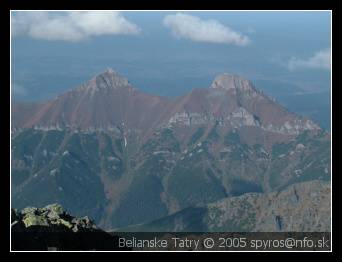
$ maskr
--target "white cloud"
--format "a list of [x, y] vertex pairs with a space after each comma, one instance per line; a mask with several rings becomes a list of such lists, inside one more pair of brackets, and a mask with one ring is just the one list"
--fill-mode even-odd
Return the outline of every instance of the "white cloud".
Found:
[[164, 18], [163, 22], [164, 26], [170, 28], [172, 32], [176, 37], [188, 39], [199, 42], [219, 43], [226, 44], [234, 44], [240, 46], [247, 45], [250, 41], [248, 37], [241, 34], [242, 33], [237, 32], [215, 20], [204, 20], [194, 16], [181, 13], [178, 13], [174, 15], [168, 15]]
[[33, 38], [39, 39], [50, 40], [79, 41], [93, 36], [104, 35], [129, 34], [137, 34], [140, 32], [140, 28], [135, 24], [127, 20], [123, 15], [118, 12], [112, 11], [73, 11], [69, 12], [16, 12], [12, 17], [12, 36], [23, 35], [27, 35]]
[[313, 69], [323, 69], [330, 70], [331, 68], [331, 49], [329, 48], [327, 49], [321, 50], [317, 52], [312, 56], [307, 59], [302, 59], [295, 57], [293, 57], [288, 61], [287, 66], [289, 70], [304, 69], [308, 69], [306, 68]]

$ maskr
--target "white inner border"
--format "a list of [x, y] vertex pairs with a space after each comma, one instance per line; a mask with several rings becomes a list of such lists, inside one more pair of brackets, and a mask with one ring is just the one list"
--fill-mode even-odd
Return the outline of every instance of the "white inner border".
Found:
[[[331, 236], [330, 247], [330, 251], [265, 251], [252, 251], [248, 250], [244, 251], [218, 251], [221, 252], [332, 252], [332, 218], [332, 182], [333, 178], [332, 171], [332, 108], [332, 43], [332, 10], [10, 10], [10, 131], [10, 150], [12, 147], [12, 135], [11, 131], [12, 109], [12, 67], [11, 63], [12, 59], [12, 25], [11, 21], [12, 17], [12, 12], [59, 12], [82, 11], [101, 11], [108, 12], [106, 11], [131, 12], [330, 12], [330, 45], [331, 55], [330, 84], [330, 134], [331, 138], [330, 143], [331, 165], [330, 195], [331, 207], [330, 205], [331, 220], [330, 218], [331, 224], [330, 226], [331, 230], [330, 234]], [[12, 251], [11, 242], [11, 195], [12, 197], [11, 190], [11, 151], [10, 153], [10, 185], [9, 183], [10, 191], [10, 219], [9, 223], [10, 239], [10, 252], [127, 252], [125, 251]], [[218, 252], [216, 251], [204, 250], [206, 251], [146, 251], [149, 252]], [[131, 252], [145, 252], [143, 251], [128, 251]]]

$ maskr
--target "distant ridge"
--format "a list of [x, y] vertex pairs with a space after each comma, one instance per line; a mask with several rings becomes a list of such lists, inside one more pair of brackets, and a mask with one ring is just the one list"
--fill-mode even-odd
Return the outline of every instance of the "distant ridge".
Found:
[[[244, 111], [245, 116], [253, 115], [267, 127], [275, 132], [297, 133], [301, 130], [310, 129], [319, 129], [318, 125], [309, 120], [305, 120], [289, 112], [256, 89], [250, 81], [238, 75], [224, 73], [215, 77], [209, 89], [195, 89], [191, 92], [174, 100], [164, 97], [155, 96], [141, 92], [133, 87], [127, 79], [112, 69], [108, 68], [79, 87], [74, 89], [59, 96], [55, 99], [29, 108], [16, 104], [13, 108], [13, 130], [32, 127], [71, 127], [81, 129], [111, 128], [125, 123], [127, 127], [138, 128], [144, 130], [164, 124], [167, 120], [184, 112], [190, 113], [209, 114], [218, 120], [236, 112]], [[31, 117], [27, 117], [21, 110], [29, 110]], [[216, 95], [216, 91], [223, 92]], [[252, 125], [253, 118], [249, 121]]]

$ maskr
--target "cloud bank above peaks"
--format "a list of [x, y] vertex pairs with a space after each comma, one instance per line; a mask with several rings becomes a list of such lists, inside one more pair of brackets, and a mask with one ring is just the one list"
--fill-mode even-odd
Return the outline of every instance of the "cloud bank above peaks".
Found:
[[50, 40], [55, 40], [77, 42], [94, 36], [107, 35], [123, 35], [138, 34], [141, 30], [137, 25], [127, 20], [123, 15], [118, 12], [112, 11], [73, 11], [69, 12], [16, 12], [11, 18], [11, 28], [13, 36], [24, 35], [37, 39]]
[[330, 70], [331, 68], [331, 50], [332, 49], [328, 48], [327, 49], [321, 50], [315, 53], [310, 57], [306, 59], [296, 58], [298, 57], [293, 57], [288, 61], [287, 66], [289, 70], [294, 71], [292, 70], [303, 69], [321, 69]]
[[216, 20], [211, 19], [207, 20], [204, 20], [198, 17], [181, 13], [179, 13], [172, 15], [168, 15], [164, 17], [163, 23], [165, 27], [169, 28], [176, 37], [181, 38], [187, 39], [198, 42], [203, 42], [223, 44], [231, 44], [239, 46], [244, 46], [250, 43], [250, 39], [246, 36], [240, 33], [235, 31], [229, 27], [222, 24]]

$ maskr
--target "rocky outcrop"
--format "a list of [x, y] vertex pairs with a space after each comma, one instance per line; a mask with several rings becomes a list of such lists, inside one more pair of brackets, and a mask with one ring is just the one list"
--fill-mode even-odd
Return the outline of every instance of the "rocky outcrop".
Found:
[[30, 207], [25, 208], [21, 211], [14, 209], [11, 210], [12, 215], [11, 222], [12, 229], [15, 231], [24, 231], [29, 228], [33, 226], [50, 227], [54, 227], [59, 230], [64, 231], [68, 231], [70, 230], [74, 232], [85, 231], [95, 231], [98, 229], [94, 223], [90, 218], [86, 216], [81, 218], [73, 217], [63, 210], [62, 206], [57, 204], [52, 204], [42, 208]]
[[316, 181], [307, 182], [294, 184], [281, 192], [273, 192], [265, 194], [251, 193], [236, 197], [225, 199], [212, 204], [208, 205], [208, 224], [211, 231], [220, 230], [227, 230], [236, 228], [239, 231], [274, 232], [280, 231], [293, 232], [331, 232], [330, 224], [331, 220], [330, 211], [330, 182]]
[[117, 238], [98, 228], [91, 219], [86, 216], [80, 218], [72, 216], [63, 210], [62, 206], [57, 204], [52, 204], [42, 208], [28, 207], [20, 211], [15, 209], [11, 209], [11, 230], [12, 250], [115, 250], [117, 247]]
[[210, 88], [214, 88], [229, 90], [234, 90], [236, 91], [237, 89], [244, 90], [255, 90], [251, 82], [238, 75], [231, 74], [227, 73], [224, 73], [217, 76], [216, 76]]
[[259, 118], [248, 111], [243, 107], [239, 107], [232, 112], [224, 116], [216, 116], [210, 113], [183, 112], [177, 113], [170, 118], [166, 126], [170, 128], [175, 125], [191, 126], [192, 125], [210, 125], [217, 124], [222, 127], [234, 128], [247, 127], [257, 127], [265, 131], [285, 135], [297, 135], [306, 130], [320, 130], [320, 127], [312, 121], [308, 119], [295, 118], [284, 122], [283, 124], [279, 125], [268, 124], [268, 125], [262, 123]]
[[202, 206], [188, 208], [176, 213], [144, 225], [140, 225], [135, 227], [131, 227], [131, 231], [149, 231], [153, 229], [155, 231], [202, 232], [200, 231], [209, 232], [331, 232], [330, 195], [330, 183], [321, 181], [308, 181], [310, 182], [297, 183], [290, 186], [284, 190], [279, 192], [261, 193], [249, 193], [236, 197], [230, 197]]
[[119, 74], [113, 70], [109, 68], [107, 70], [91, 79], [86, 84], [81, 87], [81, 90], [86, 89], [95, 91], [99, 91], [100, 89], [109, 88], [130, 88], [131, 86], [127, 78], [124, 77]]

